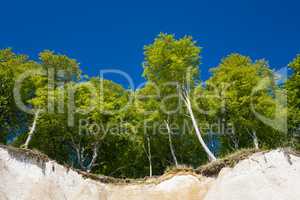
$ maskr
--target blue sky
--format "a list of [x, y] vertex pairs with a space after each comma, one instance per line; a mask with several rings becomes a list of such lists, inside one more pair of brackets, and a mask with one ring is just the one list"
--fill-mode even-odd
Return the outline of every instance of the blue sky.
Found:
[[[82, 71], [90, 76], [97, 76], [100, 69], [112, 68], [124, 71], [131, 76], [136, 84], [143, 82], [142, 74], [143, 46], [152, 42], [155, 36], [161, 32], [172, 33], [179, 37], [190, 34], [202, 48], [201, 78], [205, 81], [209, 76], [208, 69], [217, 65], [221, 58], [233, 52], [237, 52], [249, 56], [253, 59], [266, 58], [273, 68], [280, 68], [287, 65], [297, 53], [300, 53], [300, 0], [232, 0], [222, 1], [210, 0], [160, 1], [156, 0], [148, 1], [100, 1], [59, 1], [55, 0], [49, 1], [7, 1], [1, 0], [0, 48], [11, 47], [17, 52], [28, 54], [35, 60], [39, 51], [46, 49], [50, 49], [77, 59], [81, 64]], [[112, 78], [117, 82], [125, 84], [124, 80], [117, 77]]]

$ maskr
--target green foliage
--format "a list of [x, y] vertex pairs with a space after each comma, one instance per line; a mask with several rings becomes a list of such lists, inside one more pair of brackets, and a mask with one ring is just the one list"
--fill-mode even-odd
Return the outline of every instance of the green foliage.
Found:
[[49, 73], [52, 69], [55, 74], [55, 80], [69, 82], [67, 81], [78, 80], [80, 77], [81, 72], [79, 68], [79, 64], [75, 60], [68, 57], [64, 55], [55, 54], [55, 53], [51, 51], [45, 50], [39, 54], [39, 58], [41, 62], [42, 67]]
[[[118, 177], [141, 177], [149, 175], [148, 138], [151, 147], [153, 175], [158, 175], [174, 164], [169, 145], [169, 136], [165, 125], [166, 121], [173, 127], [171, 137], [178, 163], [196, 167], [207, 162], [207, 157], [196, 137], [179, 94], [183, 86], [187, 88], [191, 98], [193, 110], [203, 134], [204, 139], [214, 151], [221, 155], [225, 155], [238, 149], [253, 147], [253, 134], [256, 134], [260, 147], [264, 149], [276, 148], [290, 143], [299, 148], [299, 140], [293, 140], [273, 127], [261, 121], [252, 110], [270, 119], [278, 115], [276, 108], [276, 94], [284, 90], [276, 84], [276, 78], [265, 60], [252, 61], [249, 57], [238, 54], [232, 54], [224, 58], [217, 67], [212, 69], [212, 75], [203, 86], [199, 84], [200, 49], [192, 38], [188, 36], [176, 39], [174, 35], [159, 34], [152, 44], [146, 45], [144, 49], [144, 76], [147, 81], [144, 86], [135, 91], [128, 90], [110, 80], [91, 78], [86, 81], [80, 81], [81, 71], [76, 60], [47, 50], [40, 53], [38, 61], [32, 61], [26, 56], [13, 53], [11, 49], [0, 50], [0, 143], [5, 143], [8, 134], [17, 136], [12, 145], [19, 146], [25, 143], [28, 130], [33, 120], [33, 115], [22, 111], [14, 104], [13, 88], [16, 81], [24, 72], [39, 72], [39, 75], [31, 76], [25, 79], [21, 88], [21, 98], [28, 107], [43, 110], [38, 120], [36, 129], [29, 147], [43, 152], [51, 158], [79, 169], [88, 171], [90, 162], [92, 163], [91, 172]], [[289, 132], [294, 134], [299, 126], [300, 88], [300, 55], [289, 65], [293, 70], [293, 74], [285, 85], [288, 95], [288, 116]], [[221, 165], [232, 163], [231, 158], [228, 162], [220, 161], [220, 165], [215, 165], [216, 172]], [[285, 108], [281, 108], [279, 116], [283, 118], [286, 113]], [[206, 126], [212, 124], [218, 124], [212, 128]], [[232, 130], [235, 134], [227, 134]], [[228, 129], [231, 125], [235, 129]]]
[[12, 80], [13, 75], [11, 70], [10, 69], [6, 69], [1, 64], [0, 67], [0, 78], [1, 76], [0, 83], [0, 125], [1, 123], [0, 132], [0, 143], [4, 143], [6, 135], [4, 130], [8, 128], [9, 118], [11, 118], [13, 113], [13, 95], [11, 91], [12, 91], [13, 87], [13, 78]]
[[[210, 109], [210, 118], [211, 120], [219, 123], [221, 134], [227, 134], [227, 135], [221, 137], [226, 152], [230, 148], [252, 147], [252, 134], [256, 132], [260, 145], [269, 147], [269, 148], [274, 146], [271, 144], [277, 144], [278, 139], [282, 134], [273, 130], [272, 127], [267, 127], [255, 114], [255, 112], [267, 117], [270, 118], [274, 117], [276, 103], [273, 95], [278, 88], [276, 88], [274, 78], [270, 69], [264, 60], [259, 60], [254, 62], [248, 57], [237, 54], [232, 54], [223, 59], [218, 67], [212, 69], [213, 76], [207, 81], [206, 104]], [[228, 136], [228, 129], [235, 134], [230, 137]], [[270, 135], [272, 133], [278, 137], [266, 137], [266, 135]], [[259, 87], [262, 87], [258, 91], [254, 90]], [[284, 110], [281, 111], [283, 114]]]
[[287, 89], [288, 111], [288, 126], [290, 134], [292, 145], [298, 149], [300, 149], [300, 55], [296, 55], [298, 56], [289, 64], [289, 67], [293, 70], [293, 74], [291, 76], [287, 81], [285, 85], [286, 91]]
[[[35, 70], [38, 68], [36, 63], [32, 61], [28, 60], [28, 57], [24, 55], [18, 55], [13, 53], [11, 49], [2, 49], [0, 52], [0, 143], [6, 143], [6, 138], [9, 133], [13, 128], [18, 126], [20, 122], [18, 118], [23, 118], [27, 116], [27, 115], [19, 110], [15, 104], [13, 90], [15, 82], [21, 74], [30, 70]], [[30, 77], [23, 81], [20, 93], [21, 99], [25, 102], [31, 98], [34, 92], [34, 80]]]
[[[147, 125], [146, 134], [151, 137], [152, 150], [154, 167], [154, 171], [163, 171], [168, 165], [172, 165], [173, 161], [171, 155], [167, 130], [165, 126], [166, 121], [171, 126], [176, 125], [175, 130], [172, 130], [172, 141], [177, 159], [179, 163], [186, 163], [196, 165], [207, 159], [200, 156], [203, 152], [195, 139], [194, 133], [190, 131], [191, 127], [187, 128], [185, 112], [179, 92], [184, 87], [194, 88], [199, 78], [200, 54], [201, 50], [196, 44], [191, 37], [186, 36], [177, 40], [173, 35], [160, 33], [152, 44], [145, 46], [144, 51], [145, 58], [144, 67], [144, 76], [148, 81], [144, 88], [137, 92], [138, 102], [144, 115], [143, 118]], [[159, 169], [156, 168], [156, 165], [160, 165]]]
[[[155, 40], [154, 43], [144, 47], [144, 52], [145, 57], [144, 68], [144, 75], [146, 79], [159, 85], [167, 82], [174, 81], [180, 84], [186, 84], [187, 81], [191, 81], [197, 79], [199, 74], [199, 69], [198, 67], [200, 63], [199, 60], [200, 48], [196, 46], [196, 42], [193, 41], [191, 37], [187, 36], [178, 40], [174, 39], [174, 35], [165, 34], [161, 33]], [[189, 80], [187, 80], [186, 76], [189, 72]]]

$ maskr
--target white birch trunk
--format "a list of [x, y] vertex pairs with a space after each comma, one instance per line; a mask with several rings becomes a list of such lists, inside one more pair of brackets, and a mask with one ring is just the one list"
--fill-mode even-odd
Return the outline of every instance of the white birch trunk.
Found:
[[145, 149], [145, 152], [148, 158], [149, 164], [149, 176], [152, 177], [152, 161], [151, 148], [150, 139], [148, 135], [147, 140], [147, 150], [148, 148], [147, 152]]
[[204, 149], [208, 156], [208, 159], [211, 161], [215, 161], [216, 159], [216, 158], [213, 154], [209, 149], [205, 143], [202, 137], [199, 129], [195, 118], [193, 113], [191, 103], [189, 98], [187, 94], [182, 94], [183, 100], [184, 101], [189, 113], [192, 120], [193, 125], [197, 136], [200, 143]]
[[236, 135], [235, 128], [233, 128], [233, 134], [230, 134], [230, 137], [234, 145], [234, 149], [237, 150], [239, 147], [239, 140], [237, 136]]
[[98, 156], [98, 145], [96, 144], [93, 149], [93, 154], [91, 162], [89, 164], [86, 169], [87, 172], [90, 172], [93, 167], [94, 166]]
[[23, 144], [23, 148], [28, 149], [28, 147], [34, 133], [36, 126], [40, 111], [41, 110], [37, 110], [35, 114], [33, 123], [31, 128], [30, 129], [29, 134], [28, 132], [28, 136], [26, 140], [24, 146]]
[[178, 167], [178, 163], [174, 149], [172, 141], [171, 132], [171, 130], [167, 121], [165, 121], [166, 126], [167, 128], [169, 139], [169, 145], [172, 156], [176, 167]]
[[259, 148], [258, 137], [257, 139], [256, 131], [255, 130], [251, 132], [247, 129], [246, 129], [248, 133], [252, 138], [253, 144], [255, 149], [258, 150]]
[[260, 149], [259, 148], [258, 137], [257, 139], [256, 131], [253, 131], [252, 133], [253, 143], [256, 150]]
[[79, 147], [75, 147], [77, 155], [77, 160], [79, 165], [82, 170], [84, 170], [84, 165], [82, 155], [84, 151], [84, 149], [81, 149], [80, 146]]

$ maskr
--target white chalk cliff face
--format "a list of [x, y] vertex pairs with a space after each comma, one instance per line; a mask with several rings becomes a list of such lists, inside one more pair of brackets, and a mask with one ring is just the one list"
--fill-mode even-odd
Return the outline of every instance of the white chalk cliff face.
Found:
[[223, 169], [218, 178], [209, 178], [194, 174], [179, 174], [171, 176], [158, 178], [159, 181], [152, 182], [124, 184], [106, 183], [90, 179], [75, 171], [60, 165], [44, 157], [40, 157], [27, 151], [22, 151], [0, 146], [0, 200], [91, 200], [148, 200], [152, 199], [157, 200], [258, 200], [300, 200], [300, 158], [283, 152], [278, 150], [264, 154], [260, 153], [255, 154], [248, 159], [242, 161], [232, 169]]
[[85, 177], [81, 174], [73, 170], [60, 165], [55, 162], [39, 156], [39, 154], [34, 154], [29, 151], [8, 148], [0, 145], [0, 200], [153, 200], [178, 200], [189, 199], [193, 200], [202, 199], [207, 192], [208, 186], [213, 179], [189, 174], [165, 178], [164, 180], [157, 183], [117, 184], [105, 184], [102, 182], [93, 180]]
[[249, 158], [240, 162], [232, 169], [223, 169], [220, 173], [218, 177], [206, 196], [205, 200], [300, 200], [300, 158], [290, 154], [277, 150], [265, 154], [261, 153], [254, 154]]

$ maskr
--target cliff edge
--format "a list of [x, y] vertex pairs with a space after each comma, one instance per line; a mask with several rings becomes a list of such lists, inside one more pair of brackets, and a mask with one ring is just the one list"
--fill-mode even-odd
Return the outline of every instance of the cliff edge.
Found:
[[300, 157], [294, 153], [281, 150], [255, 153], [249, 157], [239, 162], [232, 168], [224, 167], [217, 176], [208, 177], [192, 172], [178, 172], [164, 175], [158, 178], [132, 181], [120, 180], [107, 177], [89, 174], [72, 169], [59, 164], [44, 155], [34, 151], [14, 148], [0, 145], [0, 200], [87, 200], [148, 200], [152, 199], [159, 200], [238, 200], [264, 200], [268, 199], [277, 200], [300, 200]]

